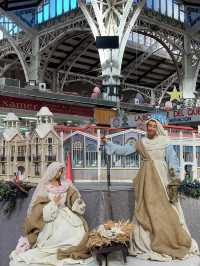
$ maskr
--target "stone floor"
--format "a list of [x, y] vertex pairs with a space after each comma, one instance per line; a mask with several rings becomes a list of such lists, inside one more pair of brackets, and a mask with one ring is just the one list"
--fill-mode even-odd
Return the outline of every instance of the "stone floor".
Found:
[[195, 256], [185, 260], [180, 261], [166, 262], [148, 261], [132, 257], [128, 257], [127, 260], [127, 264], [123, 264], [122, 260], [115, 260], [113, 257], [111, 261], [110, 259], [109, 266], [119, 266], [123, 265], [130, 266], [200, 266], [200, 257]]
[[[127, 262], [128, 263], [124, 264], [120, 255], [119, 257], [117, 253], [115, 256], [109, 257], [109, 261], [108, 266], [200, 266], [200, 256], [194, 256], [185, 260], [179, 260], [171, 262], [167, 262], [149, 261], [140, 259], [133, 257], [127, 257]], [[10, 266], [28, 266], [27, 264], [23, 263], [11, 263]], [[82, 265], [88, 266], [98, 266], [98, 265], [96, 261], [94, 261], [88, 264], [82, 264]], [[56, 266], [72, 266], [72, 264], [60, 264]], [[43, 266], [40, 264], [41, 265], [36, 264], [32, 264], [31, 266]], [[74, 265], [78, 266], [82, 266], [81, 265], [81, 264], [74, 264]], [[104, 261], [103, 266], [105, 266], [105, 262]], [[46, 266], [52, 266], [50, 265], [43, 265]]]

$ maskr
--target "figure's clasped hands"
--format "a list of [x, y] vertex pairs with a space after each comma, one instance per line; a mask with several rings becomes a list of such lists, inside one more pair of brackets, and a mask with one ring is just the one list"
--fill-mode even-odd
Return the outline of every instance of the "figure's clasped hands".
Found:
[[30, 250], [30, 245], [27, 237], [25, 237], [21, 236], [18, 241], [16, 248], [16, 252], [19, 254], [20, 253], [22, 253], [28, 250], [29, 248]]

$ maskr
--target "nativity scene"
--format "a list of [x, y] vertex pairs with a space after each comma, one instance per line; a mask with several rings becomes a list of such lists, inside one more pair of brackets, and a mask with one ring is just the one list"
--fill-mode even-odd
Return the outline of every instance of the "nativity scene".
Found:
[[[122, 251], [124, 261], [128, 265], [142, 265], [144, 261], [153, 266], [159, 262], [167, 266], [171, 263], [187, 262], [183, 265], [191, 265], [189, 259], [194, 257], [200, 263], [198, 242], [191, 236], [185, 220], [179, 197], [171, 198], [169, 187], [172, 182], [179, 180], [180, 170], [176, 154], [168, 139], [165, 131], [160, 122], [151, 118], [147, 123], [147, 135], [134, 143], [123, 145], [115, 144], [105, 137], [101, 139], [105, 146], [105, 150], [108, 155], [114, 154], [125, 155], [138, 152], [141, 157], [140, 169], [133, 181], [135, 200], [131, 204], [134, 209], [134, 215], [130, 222], [111, 221], [101, 225], [95, 230], [90, 230], [84, 216], [87, 206], [75, 186], [65, 178], [65, 167], [63, 163], [57, 162], [51, 163], [36, 188], [30, 201], [23, 227], [23, 234], [19, 239], [15, 249], [10, 254], [10, 266], [43, 266], [65, 266], [73, 264], [96, 265], [102, 265], [102, 255], [108, 264], [107, 256], [115, 250]], [[110, 265], [116, 265], [111, 256]], [[93, 215], [99, 215], [93, 208]], [[125, 259], [128, 254], [128, 263]], [[119, 265], [123, 264], [119, 261]]]

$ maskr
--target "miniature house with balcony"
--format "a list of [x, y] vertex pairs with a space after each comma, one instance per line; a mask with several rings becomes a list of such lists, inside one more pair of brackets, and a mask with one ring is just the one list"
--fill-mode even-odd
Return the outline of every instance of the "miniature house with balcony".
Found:
[[0, 179], [10, 180], [15, 178], [15, 175], [20, 175], [21, 178], [30, 181], [37, 182], [37, 178], [40, 178], [50, 163], [57, 160], [61, 160], [62, 148], [62, 141], [60, 137], [55, 130], [54, 127], [53, 115], [47, 107], [42, 107], [37, 114], [37, 124], [35, 130], [25, 135], [21, 134], [19, 127], [19, 119], [15, 114], [11, 113], [8, 114], [4, 122], [4, 129], [0, 135], [0, 146], [1, 150], [0, 159]]
[[26, 156], [26, 141], [25, 137], [21, 134], [18, 126], [19, 124], [19, 120], [17, 116], [13, 113], [8, 113], [4, 121], [4, 125], [5, 129], [4, 130], [1, 134], [0, 141], [0, 146], [1, 151], [0, 160], [0, 174], [1, 178], [2, 176], [8, 179], [12, 176], [12, 178], [19, 169], [24, 173], [26, 168], [27, 169], [28, 158]]
[[37, 126], [30, 139], [30, 144], [29, 155], [31, 162], [32, 166], [30, 169], [29, 176], [34, 177], [40, 177], [41, 175], [46, 169], [49, 164], [54, 161], [61, 160], [61, 154], [62, 146], [61, 148], [62, 143], [60, 137], [55, 130], [54, 127], [53, 115], [47, 107], [42, 107], [37, 114]]

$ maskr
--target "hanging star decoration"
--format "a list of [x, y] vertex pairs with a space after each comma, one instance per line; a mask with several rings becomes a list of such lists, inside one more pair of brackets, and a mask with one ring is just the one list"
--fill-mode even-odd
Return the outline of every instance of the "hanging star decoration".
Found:
[[170, 100], [171, 102], [176, 100], [176, 101], [180, 102], [182, 98], [183, 95], [181, 91], [177, 90], [176, 86], [174, 86], [173, 91], [169, 92], [166, 93], [169, 95], [170, 95]]

